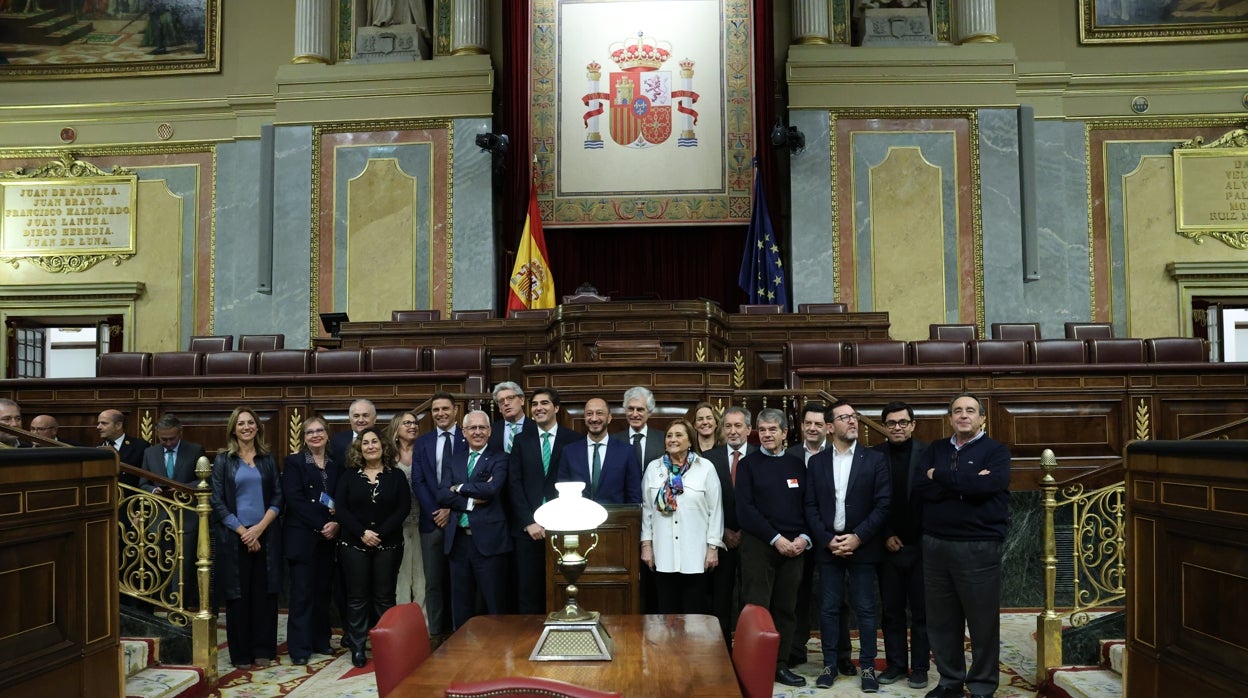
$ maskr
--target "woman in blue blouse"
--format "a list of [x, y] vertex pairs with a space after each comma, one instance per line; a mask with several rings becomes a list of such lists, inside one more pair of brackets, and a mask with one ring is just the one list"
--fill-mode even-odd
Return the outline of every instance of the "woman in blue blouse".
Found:
[[303, 423], [303, 444], [299, 452], [286, 456], [281, 476], [281, 483], [286, 510], [284, 524], [284, 551], [289, 565], [290, 587], [287, 643], [293, 665], [306, 665], [312, 653], [331, 655], [329, 609], [331, 605], [335, 554], [339, 525], [335, 519], [334, 495], [343, 465], [332, 461], [327, 447], [329, 439], [327, 425], [321, 417], [313, 416]]
[[411, 506], [411, 488], [402, 471], [396, 468], [396, 449], [377, 426], [365, 428], [352, 443], [347, 454], [346, 470], [340, 478], [335, 497], [336, 517], [341, 525], [339, 540], [339, 561], [343, 568], [347, 597], [347, 624], [343, 634], [351, 641], [353, 666], [362, 667], [368, 662], [364, 650], [369, 630], [386, 610], [395, 605], [397, 578], [403, 555], [403, 525]]
[[281, 586], [281, 565], [280, 526], [273, 526], [282, 510], [283, 498], [277, 465], [265, 442], [263, 425], [251, 408], [238, 407], [232, 413], [228, 422], [227, 449], [216, 456], [211, 478], [212, 490], [211, 502], [216, 521], [217, 551], [216, 583], [226, 603], [227, 640], [232, 664], [240, 669], [269, 667], [276, 657], [278, 596]]

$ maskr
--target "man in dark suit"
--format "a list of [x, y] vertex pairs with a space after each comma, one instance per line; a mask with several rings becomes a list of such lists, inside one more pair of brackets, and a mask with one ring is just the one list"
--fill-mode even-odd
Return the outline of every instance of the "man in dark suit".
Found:
[[860, 687], [863, 692], [877, 692], [879, 683], [874, 670], [878, 610], [875, 597], [876, 577], [875, 566], [883, 552], [882, 530], [888, 515], [891, 484], [887, 462], [879, 452], [857, 445], [858, 416], [852, 405], [842, 400], [831, 405], [827, 416], [832, 425], [832, 446], [811, 458], [808, 466], [808, 483], [804, 499], [807, 522], [814, 538], [822, 595], [820, 628], [823, 639], [823, 670], [815, 684], [822, 689], [831, 687], [837, 676], [837, 638], [842, 603], [847, 586], [852, 607], [859, 623], [860, 641]]
[[741, 534], [736, 508], [735, 485], [736, 468], [743, 459], [757, 451], [757, 447], [747, 442], [751, 429], [751, 414], [745, 407], [730, 406], [723, 413], [723, 431], [727, 446], [710, 450], [703, 455], [713, 463], [719, 476], [724, 515], [724, 527], [723, 540], [727, 549], [720, 551], [718, 564], [712, 573], [712, 591], [714, 612], [719, 620], [726, 642], [731, 645], [730, 639], [740, 608], [737, 598], [739, 582], [739, 549]]
[[[32, 418], [28, 431], [37, 436], [57, 441], [68, 446], [80, 447], [83, 445], [76, 442], [59, 436], [59, 424], [53, 415], [42, 414]], [[33, 442], [29, 445], [33, 447], [39, 446], [39, 444]]]
[[529, 411], [536, 428], [530, 432], [523, 431], [515, 438], [509, 459], [507, 480], [510, 509], [510, 528], [515, 540], [515, 577], [517, 597], [517, 612], [521, 614], [546, 614], [545, 589], [546, 556], [545, 529], [534, 521], [533, 512], [546, 501], [558, 496], [554, 485], [557, 480], [559, 459], [565, 446], [582, 441], [582, 436], [573, 430], [559, 427], [557, 418], [560, 408], [560, 397], [555, 389], [542, 387], [530, 395]]
[[[142, 464], [144, 470], [157, 476], [194, 486], [198, 480], [195, 471], [196, 462], [205, 455], [202, 445], [182, 440], [182, 424], [175, 414], [166, 413], [155, 423], [155, 432], [158, 442], [144, 450]], [[184, 518], [182, 580], [195, 580], [196, 548], [198, 533], [198, 518], [189, 511]], [[165, 489], [152, 480], [142, 478], [139, 487], [156, 495], [165, 494]], [[186, 599], [198, 599], [194, 585], [189, 583], [185, 587]], [[158, 521], [157, 526], [164, 524]]]
[[[102, 440], [101, 447], [110, 448], [117, 452], [121, 463], [137, 468], [142, 468], [143, 454], [150, 444], [142, 438], [129, 436], [125, 433], [124, 414], [113, 408], [100, 413], [97, 418], [97, 430]], [[121, 483], [137, 487], [140, 479], [137, 475], [123, 473], [118, 477]]]
[[579, 481], [585, 484], [583, 495], [603, 504], [639, 504], [641, 500], [641, 469], [633, 450], [621, 441], [610, 439], [607, 431], [611, 418], [608, 404], [602, 398], [591, 398], [584, 406], [584, 420], [587, 432], [587, 439], [571, 444], [561, 452], [557, 482]]
[[[20, 407], [15, 401], [5, 398], [0, 398], [0, 424], [11, 428], [22, 429], [22, 419]], [[6, 445], [12, 447], [18, 447], [21, 441], [16, 437], [11, 436], [7, 434], [0, 433], [0, 440]]]
[[451, 510], [450, 522], [446, 528], [444, 551], [450, 559], [452, 624], [456, 630], [474, 614], [478, 590], [482, 596], [487, 614], [502, 614], [506, 600], [507, 554], [512, 548], [512, 538], [508, 533], [502, 502], [506, 486], [508, 455], [488, 446], [491, 431], [488, 414], [478, 410], [467, 413], [462, 424], [468, 447], [452, 455], [450, 467], [445, 469], [437, 493], [437, 504]]
[[629, 426], [624, 430], [611, 434], [611, 438], [621, 440], [632, 447], [637, 455], [643, 473], [650, 462], [663, 456], [664, 452], [664, 435], [662, 431], [648, 428], [648, 420], [657, 408], [652, 392], [644, 387], [635, 385], [624, 393], [624, 404], [625, 416]]
[[[811, 590], [816, 589], [817, 567], [812, 556], [802, 556], [803, 562], [802, 580], [797, 593], [797, 604], [795, 610], [795, 630], [788, 663], [790, 667], [799, 666], [807, 661], [808, 654], [807, 645], [811, 635], [813, 619], [818, 617], [819, 595]], [[810, 457], [826, 448], [828, 441], [828, 431], [825, 416], [826, 406], [821, 403], [812, 402], [804, 404], [800, 412], [801, 440], [785, 452], [800, 459], [805, 464], [809, 463]], [[848, 675], [855, 674], [849, 655], [849, 639], [848, 614], [842, 612], [842, 641], [838, 643], [843, 659], [838, 662], [838, 667], [848, 663]]]
[[435, 429], [418, 437], [414, 445], [412, 476], [413, 495], [419, 503], [420, 513], [419, 523], [422, 559], [425, 578], [425, 613], [432, 636], [442, 636], [450, 633], [448, 596], [449, 578], [444, 542], [444, 533], [450, 518], [451, 509], [437, 504], [436, 493], [446, 468], [454, 454], [468, 450], [464, 432], [456, 426], [457, 407], [451, 394], [443, 392], [433, 394], [430, 410]]
[[349, 407], [349, 418], [350, 430], [334, 434], [331, 438], [329, 447], [330, 455], [333, 461], [341, 467], [346, 467], [346, 454], [351, 444], [359, 433], [374, 425], [376, 421], [376, 409], [374, 403], [365, 399], [360, 399], [353, 402]]
[[506, 381], [498, 384], [494, 389], [492, 395], [502, 417], [493, 424], [489, 445], [491, 449], [510, 454], [512, 451], [514, 439], [522, 433], [532, 433], [537, 429], [532, 421], [526, 418], [524, 407], [525, 394], [517, 383]]
[[[904, 402], [891, 402], [882, 409], [881, 420], [886, 429], [887, 441], [873, 448], [881, 453], [889, 464], [892, 486], [889, 511], [881, 536], [884, 540], [885, 551], [877, 569], [881, 594], [882, 622], [887, 668], [879, 677], [880, 684], [890, 684], [908, 676], [908, 685], [912, 688], [925, 688], [928, 683], [930, 648], [926, 626], [925, 590], [921, 544], [922, 532], [921, 519], [922, 501], [912, 495], [915, 470], [928, 446], [926, 442], [913, 438], [915, 425], [913, 408]], [[907, 607], [910, 614], [910, 651], [907, 657]]]

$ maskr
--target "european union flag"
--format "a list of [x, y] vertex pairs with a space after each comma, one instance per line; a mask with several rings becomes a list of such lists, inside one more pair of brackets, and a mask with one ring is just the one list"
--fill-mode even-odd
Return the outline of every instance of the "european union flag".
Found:
[[777, 304], [788, 310], [787, 286], [779, 247], [770, 219], [758, 169], [754, 167], [753, 210], [738, 279], [739, 286], [748, 296], [750, 304]]

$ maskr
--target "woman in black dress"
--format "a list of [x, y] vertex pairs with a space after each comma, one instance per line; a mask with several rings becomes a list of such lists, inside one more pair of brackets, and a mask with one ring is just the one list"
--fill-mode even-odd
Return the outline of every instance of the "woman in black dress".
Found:
[[368, 631], [386, 610], [395, 605], [397, 576], [404, 552], [402, 526], [411, 506], [411, 491], [406, 477], [396, 466], [396, 452], [379, 427], [364, 429], [349, 447], [345, 472], [340, 479], [335, 497], [336, 517], [341, 525], [339, 540], [339, 559], [345, 576], [347, 597], [347, 627], [343, 630], [352, 648], [352, 662], [358, 668], [368, 663], [364, 650]]

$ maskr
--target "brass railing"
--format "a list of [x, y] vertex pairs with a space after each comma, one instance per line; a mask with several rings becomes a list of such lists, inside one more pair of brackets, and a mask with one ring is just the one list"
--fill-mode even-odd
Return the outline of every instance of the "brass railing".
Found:
[[[1041, 465], [1044, 475], [1040, 483], [1044, 516], [1044, 545], [1043, 562], [1045, 589], [1045, 607], [1037, 619], [1037, 684], [1045, 680], [1048, 669], [1062, 664], [1062, 620], [1069, 617], [1072, 627], [1083, 627], [1090, 619], [1090, 610], [1117, 605], [1125, 598], [1125, 579], [1126, 567], [1124, 529], [1125, 513], [1125, 487], [1122, 481], [1090, 490], [1080, 483], [1060, 487], [1052, 475], [1057, 465], [1053, 451], [1046, 449], [1041, 455]], [[1071, 555], [1071, 594], [1058, 611], [1057, 586], [1058, 555], [1057, 550], [1057, 517], [1068, 507], [1072, 542]]]
[[[175, 626], [191, 628], [193, 664], [203, 670], [209, 686], [215, 686], [218, 677], [216, 618], [210, 599], [210, 583], [212, 566], [209, 523], [211, 462], [201, 456], [196, 465], [197, 486], [193, 487], [153, 477], [162, 490], [159, 495], [125, 484], [119, 484], [119, 531], [120, 535], [119, 588], [121, 593], [150, 604], [166, 612], [168, 622]], [[195, 562], [194, 579], [188, 581], [183, 573], [187, 554], [193, 554]], [[194, 540], [187, 535], [194, 521]]]

